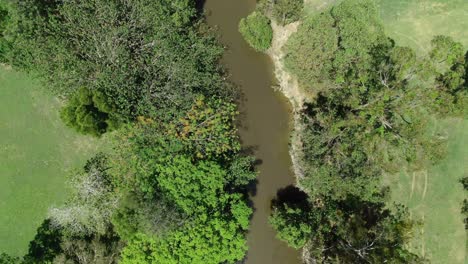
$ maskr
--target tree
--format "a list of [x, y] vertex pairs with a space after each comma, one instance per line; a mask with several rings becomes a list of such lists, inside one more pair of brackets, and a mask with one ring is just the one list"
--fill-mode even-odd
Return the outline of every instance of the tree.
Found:
[[0, 264], [17, 264], [21, 263], [19, 258], [11, 256], [5, 253], [0, 253]]
[[264, 52], [270, 48], [273, 36], [273, 32], [270, 24], [270, 20], [266, 16], [259, 12], [255, 11], [246, 18], [241, 19], [239, 26], [239, 31], [250, 46], [256, 50], [262, 52]]
[[115, 114], [115, 108], [108, 102], [106, 97], [102, 92], [90, 90], [82, 87], [71, 99], [61, 112], [61, 117], [65, 124], [84, 134], [90, 134], [96, 136], [100, 136], [106, 132], [117, 129], [122, 123], [122, 118]]
[[52, 208], [49, 212], [52, 226], [61, 229], [69, 236], [89, 236], [94, 234], [101, 235], [106, 234], [110, 226], [110, 219], [116, 208], [118, 203], [118, 198], [114, 192], [107, 166], [107, 158], [102, 153], [87, 162], [83, 172], [73, 176], [70, 183], [73, 191], [67, 203], [61, 208]]
[[11, 44], [6, 35], [7, 35], [7, 30], [12, 26], [12, 22], [11, 11], [5, 1], [1, 1], [0, 4], [0, 63], [6, 63], [8, 60], [8, 54], [11, 48]]
[[282, 26], [296, 21], [300, 19], [302, 11], [304, 4], [304, 0], [269, 0], [273, 2], [273, 16], [277, 22], [279, 22]]
[[217, 42], [212, 31], [202, 23], [193, 1], [181, 0], [172, 1], [166, 0], [161, 1], [139, 0], [130, 2], [120, 0], [64, 1], [42, 1], [26, 0], [14, 5], [19, 16], [14, 47], [14, 65], [37, 74], [54, 93], [69, 99], [83, 87], [92, 91], [98, 91], [104, 95], [108, 103], [114, 107], [113, 113], [125, 118], [132, 119], [142, 116], [174, 117], [180, 110], [189, 108], [194, 99], [201, 93], [208, 97], [217, 96], [224, 98], [232, 98], [233, 92], [224, 81], [218, 62], [224, 50]]
[[298, 249], [302, 248], [309, 240], [313, 232], [317, 232], [317, 228], [316, 224], [322, 221], [315, 219], [315, 218], [314, 213], [320, 213], [320, 209], [314, 210], [311, 205], [307, 200], [307, 194], [294, 187], [290, 186], [279, 191], [276, 199], [272, 201], [272, 212], [268, 221], [277, 232], [277, 237], [281, 240], [286, 241], [289, 246]]
[[62, 241], [63, 237], [61, 230], [56, 228], [52, 226], [50, 219], [46, 219], [41, 225], [38, 229], [36, 234], [33, 240], [29, 243], [29, 247], [28, 252], [23, 258], [25, 263], [49, 263], [53, 261], [55, 257], [63, 252], [61, 246]]
[[188, 148], [188, 152], [195, 153], [197, 158], [210, 158], [227, 157], [231, 156], [236, 152], [240, 150], [240, 145], [238, 141], [237, 131], [234, 125], [235, 119], [238, 114], [236, 105], [217, 99], [206, 102], [205, 97], [199, 97], [194, 102], [186, 114], [177, 121], [169, 123], [168, 134], [170, 135], [175, 134], [178, 139]]
[[332, 200], [326, 197], [318, 197], [313, 201], [306, 200], [307, 195], [290, 187], [287, 197], [279, 192], [279, 199], [274, 202], [272, 215], [270, 221], [278, 232], [278, 237], [286, 242], [291, 246], [298, 248], [304, 247], [306, 263], [383, 263], [387, 261], [394, 263], [423, 263], [423, 259], [411, 253], [404, 247], [409, 240], [413, 223], [409, 219], [404, 208], [398, 207], [393, 210], [386, 208], [384, 202], [366, 202], [353, 197], [340, 201]]

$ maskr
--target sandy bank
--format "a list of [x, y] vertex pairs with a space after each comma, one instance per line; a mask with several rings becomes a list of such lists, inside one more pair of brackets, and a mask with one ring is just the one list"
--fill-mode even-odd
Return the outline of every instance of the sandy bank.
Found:
[[299, 22], [292, 23], [282, 27], [272, 20], [273, 35], [272, 46], [267, 52], [273, 62], [275, 69], [275, 74], [278, 81], [280, 91], [287, 97], [291, 104], [293, 109], [293, 115], [294, 129], [292, 133], [290, 145], [290, 150], [289, 150], [293, 166], [293, 170], [296, 177], [298, 179], [303, 177], [303, 171], [300, 164], [301, 156], [301, 148], [302, 144], [300, 135], [302, 131], [299, 112], [302, 109], [305, 98], [301, 92], [297, 79], [287, 72], [283, 63], [283, 59], [285, 55], [282, 49], [291, 35], [296, 32], [299, 25]]

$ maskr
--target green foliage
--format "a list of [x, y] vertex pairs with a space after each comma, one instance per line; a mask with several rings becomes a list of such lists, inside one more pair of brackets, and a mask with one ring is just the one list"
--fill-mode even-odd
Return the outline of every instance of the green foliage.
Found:
[[273, 32], [271, 26], [269, 18], [259, 12], [255, 11], [246, 18], [241, 19], [239, 26], [239, 31], [247, 42], [252, 47], [256, 50], [262, 52], [267, 51], [270, 47], [273, 36]]
[[5, 253], [0, 253], [0, 264], [17, 264], [21, 263], [19, 258], [8, 255]]
[[422, 259], [411, 253], [405, 247], [405, 243], [409, 240], [413, 223], [409, 220], [405, 211], [400, 208], [393, 210], [385, 208], [383, 202], [373, 203], [364, 202], [350, 196], [346, 201], [334, 201], [327, 198], [323, 200], [319, 198], [312, 202], [297, 197], [307, 197], [296, 190], [289, 194], [291, 198], [276, 200], [273, 205], [273, 214], [270, 221], [278, 232], [278, 237], [295, 248], [306, 247], [305, 260], [310, 262], [325, 263], [333, 263], [337, 261], [341, 263], [382, 263], [390, 259], [394, 263], [423, 263]]
[[255, 157], [249, 156], [244, 156], [236, 155], [233, 159], [228, 170], [227, 181], [231, 183], [233, 188], [245, 187], [246, 186], [256, 179], [257, 174], [254, 170]]
[[298, 32], [291, 37], [285, 47], [286, 54], [285, 61], [286, 67], [297, 76], [304, 89], [321, 89], [316, 84], [322, 84], [331, 88], [346, 81], [364, 82], [371, 78], [369, 75], [373, 67], [372, 54], [374, 48], [385, 49], [389, 44], [389, 40], [385, 37], [382, 25], [378, 17], [378, 12], [374, 1], [368, 0], [364, 1], [348, 0], [330, 10], [307, 19], [299, 27]]
[[220, 218], [215, 214], [204, 220], [200, 220], [177, 231], [170, 234], [163, 239], [156, 239], [150, 238], [144, 235], [139, 235], [125, 247], [122, 253], [122, 259], [121, 263], [125, 264], [148, 263], [200, 264], [205, 263], [213, 264], [224, 263], [234, 263], [243, 258], [247, 248], [246, 241], [242, 234], [238, 232], [238, 226], [235, 222]]
[[218, 63], [223, 50], [209, 29], [200, 22], [193, 1], [183, 0], [170, 1], [166, 0], [160, 1], [140, 0], [131, 2], [118, 0], [108, 1], [100, 0], [84, 1], [49, 1], [45, 4], [40, 1], [28, 0], [16, 5], [19, 17], [14, 48], [14, 64], [18, 67], [34, 72], [47, 82], [47, 87], [57, 94], [67, 97], [76, 93], [82, 87], [102, 93], [109, 104], [115, 107], [115, 113], [127, 118], [158, 113], [158, 115], [176, 115], [180, 110], [189, 108], [191, 103], [198, 95], [230, 97], [232, 92], [224, 83]]
[[[417, 58], [414, 51], [408, 48], [394, 46], [385, 36], [373, 1], [362, 1], [348, 0], [325, 12], [306, 20], [287, 44], [285, 62], [288, 69], [296, 74], [304, 89], [314, 88], [318, 94], [305, 108], [302, 116], [305, 129], [302, 135], [305, 172], [307, 176], [300, 182], [313, 195], [331, 195], [338, 199], [344, 199], [350, 194], [366, 200], [378, 199], [381, 189], [380, 178], [382, 173], [396, 173], [402, 168], [418, 170], [440, 159], [444, 154], [446, 144], [440, 135], [427, 133], [431, 116], [463, 115], [466, 103], [465, 72], [465, 61], [459, 49], [459, 45], [448, 38], [437, 37], [434, 42], [434, 50], [429, 58]], [[446, 71], [438, 70], [438, 59], [452, 57]]]
[[182, 156], [171, 156], [164, 159], [160, 163], [156, 165], [155, 174], [159, 189], [185, 212], [191, 214], [200, 211], [204, 211], [217, 207], [223, 189], [226, 172], [220, 166], [213, 162], [206, 161], [202, 161], [194, 165], [189, 158]]
[[108, 131], [116, 130], [122, 123], [121, 119], [118, 115], [114, 114], [115, 108], [108, 102], [106, 97], [102, 92], [90, 90], [82, 87], [70, 100], [66, 106], [61, 110], [61, 117], [65, 124], [75, 129], [79, 132], [85, 134], [90, 134], [98, 137]]
[[[244, 234], [248, 227], [252, 210], [247, 204], [243, 185], [249, 184], [252, 179], [252, 160], [247, 158], [234, 158], [222, 154], [235, 152], [229, 147], [216, 155], [197, 155], [200, 142], [186, 139], [192, 136], [181, 137], [179, 133], [169, 133], [178, 126], [160, 124], [142, 116], [139, 124], [126, 130], [121, 130], [116, 139], [118, 143], [111, 172], [117, 176], [114, 181], [129, 202], [125, 202], [117, 212], [113, 219], [117, 232], [130, 242], [122, 253], [123, 263], [218, 263], [225, 262], [232, 263], [243, 258], [246, 248], [246, 243]], [[153, 210], [153, 218], [160, 219], [162, 224], [173, 223], [163, 230], [156, 230], [142, 226], [143, 213], [140, 208], [157, 203], [157, 200], [169, 205], [173, 210]], [[217, 125], [217, 117], [205, 119], [206, 113], [202, 110], [213, 111], [209, 108], [192, 109], [181, 120], [198, 120], [199, 115], [203, 117], [199, 123], [203, 122], [210, 127], [210, 121]], [[234, 127], [226, 121], [224, 129], [210, 131], [226, 131], [220, 134], [233, 135]], [[202, 131], [191, 130], [197, 135], [204, 135]], [[165, 218], [157, 217], [158, 214], [171, 215]], [[146, 250], [142, 250], [141, 245], [146, 245]], [[194, 126], [203, 129], [204, 126]]]
[[170, 123], [167, 134], [175, 134], [178, 139], [189, 149], [188, 151], [195, 154], [198, 158], [214, 158], [222, 156], [227, 157], [240, 150], [240, 145], [238, 141], [237, 131], [234, 126], [235, 118], [238, 113], [236, 109], [236, 105], [217, 99], [207, 102], [203, 97], [199, 97], [194, 102], [188, 112], [176, 122]]
[[310, 88], [312, 83], [332, 82], [333, 78], [333, 59], [338, 49], [338, 29], [334, 27], [335, 21], [329, 12], [320, 15], [308, 18], [300, 25], [298, 31], [291, 36], [284, 48], [286, 52], [284, 63], [288, 70], [296, 75], [304, 88]]
[[462, 44], [454, 41], [451, 37], [446, 36], [442, 36], [438, 35], [440, 36], [435, 36], [431, 42], [432, 46], [432, 50], [430, 52], [430, 56], [435, 62], [440, 63], [444, 63], [450, 66], [464, 59], [465, 51]]
[[62, 235], [61, 230], [54, 228], [51, 224], [50, 219], [46, 219], [38, 229], [34, 239], [30, 242], [29, 247], [28, 253], [24, 257], [24, 262], [29, 263], [45, 263], [52, 262], [56, 256], [62, 253], [61, 242], [62, 244]]
[[10, 58], [12, 46], [10, 33], [14, 26], [15, 19], [14, 14], [14, 10], [10, 6], [10, 4], [6, 1], [0, 1], [0, 63], [9, 63]]
[[272, 14], [275, 20], [281, 24], [281, 25], [285, 25], [296, 21], [300, 19], [304, 5], [304, 0], [277, 0], [275, 1], [271, 1], [273, 6], [272, 10]]
[[273, 211], [268, 221], [277, 232], [277, 237], [282, 240], [287, 242], [289, 246], [298, 249], [303, 247], [309, 240], [312, 235], [312, 233], [318, 231], [314, 228], [317, 228], [316, 224], [321, 221], [314, 219], [314, 213], [320, 213], [320, 210], [312, 210], [306, 200], [301, 200], [301, 197], [306, 195], [297, 190], [294, 190], [292, 194], [299, 198], [295, 201], [283, 201], [280, 199], [273, 201]]
[[433, 118], [466, 116], [467, 87], [466, 83], [467, 73], [465, 53], [461, 44], [447, 37], [439, 36], [434, 39], [432, 51], [426, 57], [417, 57], [415, 51], [409, 48], [395, 46], [394, 42], [385, 36], [374, 1], [347, 0], [323, 12], [305, 20], [285, 46], [285, 65], [290, 72], [296, 75], [303, 90], [316, 92], [314, 98], [308, 98], [301, 111], [301, 165], [304, 175], [298, 181], [308, 197], [299, 202], [279, 199], [275, 202], [270, 222], [277, 229], [279, 238], [296, 248], [304, 247], [306, 254], [306, 260], [312, 263], [381, 263], [388, 261], [395, 263], [418, 263], [424, 261], [404, 248], [413, 225], [404, 210], [399, 207], [393, 210], [384, 207], [387, 190], [382, 183], [382, 175], [395, 174], [404, 170], [411, 172], [422, 170], [442, 159], [445, 154], [446, 140], [438, 131], [429, 129]]

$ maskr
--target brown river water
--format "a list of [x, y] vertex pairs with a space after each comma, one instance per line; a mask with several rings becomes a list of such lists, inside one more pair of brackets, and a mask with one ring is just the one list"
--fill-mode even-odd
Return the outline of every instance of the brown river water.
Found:
[[301, 264], [299, 252], [289, 247], [283, 242], [275, 238], [276, 233], [268, 223], [271, 202], [279, 189], [294, 183], [294, 177], [291, 168], [292, 163], [288, 151], [288, 145], [291, 126], [291, 109], [286, 98], [272, 88], [276, 83], [273, 72], [273, 64], [267, 55], [256, 52], [244, 41], [238, 30], [238, 24], [241, 18], [245, 17], [255, 9], [256, 0], [207, 0], [204, 6], [208, 24], [217, 27], [221, 42], [228, 47], [222, 62], [230, 73], [230, 80], [240, 87], [244, 96], [244, 100], [241, 104], [242, 124], [240, 128], [240, 135], [244, 147], [252, 147], [256, 158], [260, 160], [258, 180], [256, 187], [256, 193], [252, 197], [255, 209], [248, 238], [249, 249], [246, 260], [246, 264]]

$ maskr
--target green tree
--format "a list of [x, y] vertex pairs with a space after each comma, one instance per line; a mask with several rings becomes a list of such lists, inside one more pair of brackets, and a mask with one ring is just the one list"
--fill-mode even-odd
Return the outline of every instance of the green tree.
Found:
[[[407, 213], [403, 208], [398, 207], [393, 210], [387, 209], [383, 202], [365, 202], [353, 197], [340, 201], [331, 200], [325, 197], [316, 199], [311, 202], [303, 199], [308, 195], [298, 195], [304, 198], [292, 197], [285, 200], [280, 198], [275, 201], [272, 215], [270, 221], [278, 232], [278, 237], [286, 242], [291, 246], [298, 248], [305, 247], [305, 260], [312, 263], [383, 263], [390, 260], [394, 263], [423, 263], [423, 259], [410, 252], [404, 247], [411, 237], [411, 229], [414, 223], [409, 220]], [[298, 194], [296, 189], [292, 194]]]
[[17, 264], [21, 263], [20, 259], [18, 257], [14, 257], [9, 255], [5, 253], [0, 253], [0, 264]]
[[239, 26], [239, 31], [250, 46], [256, 50], [262, 52], [264, 52], [270, 48], [273, 36], [273, 32], [271, 26], [269, 18], [259, 12], [255, 11], [246, 18], [241, 19]]
[[70, 100], [66, 106], [61, 110], [61, 117], [65, 124], [84, 134], [90, 134], [95, 136], [99, 136], [105, 133], [105, 132], [114, 130], [120, 126], [122, 122], [120, 117], [114, 113], [115, 109], [107, 100], [106, 96], [102, 92], [90, 90], [82, 87]]
[[238, 141], [237, 131], [234, 125], [235, 119], [238, 114], [236, 105], [217, 99], [207, 102], [204, 97], [199, 97], [194, 102], [186, 114], [177, 121], [169, 123], [168, 134], [175, 134], [178, 139], [189, 149], [188, 151], [195, 154], [197, 158], [214, 158], [222, 156], [226, 157], [231, 156], [235, 153], [240, 150], [240, 145]]
[[212, 31], [201, 23], [194, 2], [186, 0], [162, 1], [139, 0], [130, 2], [119, 0], [106, 1], [102, 0], [82, 1], [43, 1], [27, 0], [15, 5], [19, 15], [14, 46], [14, 64], [18, 67], [28, 70], [40, 76], [54, 93], [67, 97], [73, 96], [82, 87], [103, 93], [108, 103], [113, 106], [116, 114], [131, 119], [141, 115], [173, 116], [183, 109], [189, 108], [194, 99], [201, 93], [208, 97], [217, 96], [228, 98], [232, 96], [232, 90], [225, 84], [218, 62], [224, 49], [217, 42]]
[[8, 54], [11, 48], [10, 43], [7, 39], [6, 33], [8, 29], [8, 27], [11, 27], [12, 22], [11, 11], [8, 7], [7, 3], [4, 1], [0, 1], [0, 63], [6, 63], [8, 60]]
[[300, 20], [304, 4], [304, 0], [269, 0], [272, 2], [273, 6], [272, 14], [276, 21], [283, 25], [284, 25]]
[[36, 234], [33, 240], [29, 243], [29, 247], [28, 252], [24, 257], [24, 263], [48, 263], [53, 261], [56, 256], [62, 253], [61, 245], [63, 237], [61, 230], [53, 227], [51, 223], [50, 219], [46, 219], [41, 225], [38, 229]]

